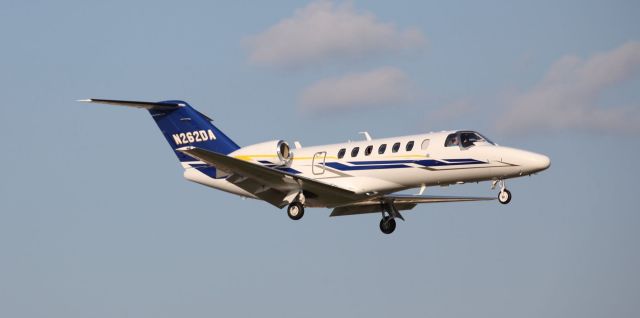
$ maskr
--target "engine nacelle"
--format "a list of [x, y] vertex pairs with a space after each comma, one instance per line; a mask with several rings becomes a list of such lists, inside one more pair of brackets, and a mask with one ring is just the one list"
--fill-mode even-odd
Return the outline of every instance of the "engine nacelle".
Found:
[[245, 160], [264, 160], [269, 161], [279, 166], [284, 166], [289, 164], [294, 156], [288, 143], [282, 140], [274, 140], [243, 147], [229, 154], [229, 156], [238, 157]]

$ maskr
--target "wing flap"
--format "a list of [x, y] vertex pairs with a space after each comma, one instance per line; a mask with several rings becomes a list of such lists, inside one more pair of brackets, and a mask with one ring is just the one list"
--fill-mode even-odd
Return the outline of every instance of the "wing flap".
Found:
[[417, 204], [426, 203], [461, 202], [474, 201], [483, 201], [494, 200], [497, 198], [491, 197], [475, 197], [453, 196], [399, 195], [386, 195], [375, 200], [365, 201], [335, 208], [330, 215], [331, 217], [371, 213], [378, 213], [382, 212], [381, 200], [387, 203], [393, 203], [397, 210], [412, 210]]

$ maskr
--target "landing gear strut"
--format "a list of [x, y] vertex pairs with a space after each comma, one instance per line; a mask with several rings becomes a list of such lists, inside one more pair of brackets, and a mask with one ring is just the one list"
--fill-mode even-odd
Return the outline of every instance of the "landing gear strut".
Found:
[[404, 219], [392, 202], [387, 202], [381, 201], [381, 208], [382, 218], [379, 226], [381, 231], [385, 234], [389, 234], [393, 233], [396, 227], [396, 223], [395, 218], [401, 218], [404, 222]]
[[500, 191], [498, 195], [498, 201], [502, 204], [507, 204], [511, 201], [512, 197], [511, 193], [510, 191], [506, 189], [506, 186], [504, 180], [497, 180], [493, 182], [492, 189], [494, 189], [498, 183], [500, 186]]
[[298, 220], [302, 218], [304, 214], [304, 206], [302, 203], [295, 201], [297, 202], [293, 202], [288, 206], [287, 211], [288, 216], [293, 220]]

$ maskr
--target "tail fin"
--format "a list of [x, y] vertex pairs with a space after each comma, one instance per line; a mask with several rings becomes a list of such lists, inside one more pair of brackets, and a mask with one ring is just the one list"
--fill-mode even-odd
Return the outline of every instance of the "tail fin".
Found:
[[175, 149], [182, 147], [192, 145], [215, 152], [223, 154], [227, 154], [239, 149], [239, 146], [212, 124], [212, 120], [208, 117], [193, 108], [186, 102], [176, 100], [157, 102], [150, 102], [128, 101], [97, 99], [80, 100], [80, 101], [141, 108], [147, 109], [162, 132], [167, 141], [174, 151], [180, 162], [199, 161]]

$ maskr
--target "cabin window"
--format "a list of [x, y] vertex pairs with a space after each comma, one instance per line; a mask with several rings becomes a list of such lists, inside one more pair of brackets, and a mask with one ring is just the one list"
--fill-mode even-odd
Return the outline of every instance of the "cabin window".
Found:
[[429, 146], [430, 141], [429, 139], [425, 139], [425, 141], [424, 139], [421, 145], [421, 149], [423, 150], [426, 150]]
[[411, 151], [412, 150], [414, 145], [414, 141], [409, 141], [406, 146], [406, 148], [405, 148], [407, 152]]
[[371, 153], [373, 149], [373, 145], [370, 145], [366, 147], [365, 150], [365, 156], [369, 156]]
[[351, 157], [355, 157], [357, 156], [359, 151], [359, 147], [354, 147], [351, 152]]
[[386, 150], [387, 145], [385, 144], [383, 144], [379, 146], [378, 153], [380, 154], [384, 154]]
[[340, 149], [337, 155], [338, 159], [340, 159], [344, 157], [346, 150], [347, 149], [344, 148]]
[[392, 147], [392, 152], [394, 153], [398, 152], [398, 151], [400, 148], [401, 143], [399, 142], [395, 143]]

